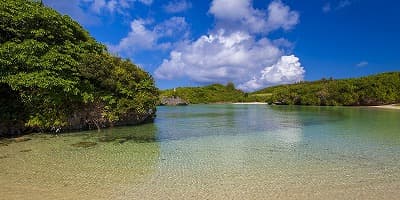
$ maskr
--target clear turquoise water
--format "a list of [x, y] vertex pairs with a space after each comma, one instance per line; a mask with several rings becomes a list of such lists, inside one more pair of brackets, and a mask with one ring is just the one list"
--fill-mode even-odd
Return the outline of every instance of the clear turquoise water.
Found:
[[[133, 127], [122, 127], [104, 130], [99, 133], [94, 131], [68, 134], [56, 136], [42, 134], [29, 136], [33, 140], [0, 146], [0, 199], [86, 199], [297, 199], [396, 199], [400, 194], [400, 111], [369, 108], [339, 107], [303, 107], [252, 105], [193, 105], [182, 107], [159, 107], [156, 123]], [[88, 148], [71, 146], [79, 142], [96, 142], [97, 144]]]

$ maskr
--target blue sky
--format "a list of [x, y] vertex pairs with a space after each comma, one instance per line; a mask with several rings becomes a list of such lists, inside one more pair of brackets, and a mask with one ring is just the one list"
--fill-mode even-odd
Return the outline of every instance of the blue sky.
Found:
[[155, 0], [44, 0], [45, 4], [78, 21], [88, 30], [95, 39], [107, 45], [110, 51], [124, 58], [128, 58], [152, 74], [156, 80], [157, 86], [163, 89], [181, 86], [193, 86], [220, 83], [224, 84], [231, 81], [242, 90], [251, 91], [273, 85], [295, 82], [301, 80], [316, 80], [325, 77], [341, 78], [354, 77], [389, 71], [400, 71], [399, 49], [400, 45], [400, 14], [397, 10], [400, 6], [400, 2], [392, 0], [312, 0], [305, 1], [289, 0], [176, 0], [169, 1]]

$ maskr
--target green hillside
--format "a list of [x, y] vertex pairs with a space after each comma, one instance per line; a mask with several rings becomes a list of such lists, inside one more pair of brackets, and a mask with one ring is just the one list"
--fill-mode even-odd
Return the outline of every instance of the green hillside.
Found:
[[184, 87], [176, 88], [175, 93], [173, 89], [161, 91], [161, 97], [168, 97], [177, 96], [192, 104], [207, 103], [231, 102], [241, 102], [251, 100], [247, 96], [247, 94], [241, 91], [236, 89], [232, 83], [226, 84], [228, 85], [215, 84], [202, 87]]
[[343, 105], [347, 106], [368, 105], [378, 105], [398, 103], [400, 102], [400, 72], [394, 72], [390, 73], [384, 73], [365, 77], [336, 80], [329, 80], [325, 79], [313, 82], [303, 82], [295, 84], [277, 86], [271, 87], [252, 93], [251, 95], [261, 97], [262, 101], [273, 103], [293, 105], [317, 105], [326, 106]]
[[155, 115], [155, 106], [158, 100], [158, 91], [151, 76], [147, 73], [129, 61], [111, 55], [107, 51], [105, 46], [97, 42], [77, 23], [68, 16], [61, 15], [54, 10], [43, 6], [39, 3], [26, 0], [1, 0], [0, 6], [0, 135], [17, 134], [28, 131], [58, 131], [62, 130], [99, 128], [114, 125], [133, 124], [153, 119]]

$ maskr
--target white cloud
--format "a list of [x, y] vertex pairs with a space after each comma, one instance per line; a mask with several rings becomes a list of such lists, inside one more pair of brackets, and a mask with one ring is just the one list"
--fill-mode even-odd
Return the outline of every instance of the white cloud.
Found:
[[164, 59], [162, 63], [155, 72], [156, 78], [165, 79], [172, 79], [186, 77], [194, 81], [204, 83], [225, 83], [231, 80], [242, 87], [240, 88], [248, 91], [274, 84], [285, 83], [302, 80], [305, 72], [301, 66], [297, 57], [293, 56], [285, 56], [285, 51], [291, 47], [291, 43], [285, 39], [272, 40], [268, 39], [265, 35], [274, 30], [280, 29], [288, 30], [294, 27], [299, 21], [299, 15], [296, 11], [291, 11], [289, 7], [278, 0], [272, 1], [269, 5], [267, 10], [261, 10], [253, 8], [251, 0], [213, 0], [209, 12], [216, 18], [216, 27], [208, 34], [204, 35], [193, 41], [187, 41], [181, 44], [172, 50], [168, 59]]
[[136, 19], [131, 22], [131, 29], [127, 36], [121, 39], [117, 45], [108, 45], [109, 49], [113, 52], [119, 54], [128, 55], [132, 55], [137, 51], [165, 49], [171, 47], [172, 44], [169, 42], [159, 42], [160, 39], [166, 38], [173, 39], [177, 34], [180, 37], [189, 36], [188, 27], [185, 18], [181, 17], [173, 17], [159, 24], [155, 24], [150, 20]]
[[214, 15], [217, 19], [236, 20], [240, 20], [244, 18], [249, 17], [249, 14], [250, 16], [252, 11], [251, 9], [251, 5], [249, 0], [238, 0], [234, 1], [228, 0], [214, 0], [211, 5], [209, 12]]
[[138, 1], [146, 5], [151, 5], [153, 2], [153, 0], [140, 0]]
[[83, 24], [91, 25], [95, 23], [99, 23], [101, 21], [96, 17], [104, 12], [111, 13], [116, 13], [122, 14], [128, 9], [132, 7], [136, 3], [141, 3], [150, 6], [153, 2], [153, 0], [43, 0], [44, 4], [49, 6], [63, 13], [70, 15], [74, 19], [78, 21]]
[[269, 14], [268, 13], [267, 27], [272, 30], [274, 30], [280, 28], [285, 29], [283, 30], [288, 30], [294, 27], [299, 21], [299, 15], [296, 11], [291, 11], [289, 7], [285, 5], [280, 1], [274, 0], [276, 1], [271, 2], [271, 3], [268, 8]]
[[164, 10], [169, 13], [177, 13], [185, 11], [191, 8], [192, 6], [192, 5], [189, 1], [183, 0], [174, 0], [176, 1], [171, 1], [167, 4], [164, 6]]
[[118, 5], [116, 0], [112, 0], [107, 3], [107, 8], [110, 12], [114, 12], [117, 6]]
[[322, 8], [322, 10], [325, 14], [326, 13], [330, 12], [334, 10], [340, 10], [351, 5], [352, 3], [352, 1], [348, 0], [342, 0], [336, 3], [337, 4], [332, 4], [329, 2], [325, 3]]
[[363, 61], [355, 65], [358, 67], [364, 67], [368, 65], [369, 63], [367, 61]]
[[138, 19], [131, 22], [131, 31], [129, 32], [127, 37], [123, 38], [117, 46], [113, 47], [110, 48], [111, 51], [118, 52], [124, 51], [127, 52], [132, 52], [136, 50], [137, 49], [150, 49], [154, 46], [157, 39], [157, 34], [152, 31], [146, 28], [146, 25], [150, 23], [149, 22], [141, 19]]
[[47, 6], [51, 7], [56, 10], [63, 14], [67, 14], [69, 15], [80, 23], [86, 25], [94, 25], [99, 24], [102, 22], [100, 20], [94, 13], [88, 12], [81, 7], [82, 6], [80, 5], [85, 3], [85, 1], [80, 1], [60, 0], [43, 0], [43, 3]]
[[99, 13], [104, 6], [105, 8], [106, 3], [105, 0], [94, 0], [94, 1], [91, 6], [91, 9], [95, 12]]
[[322, 11], [326, 13], [330, 12], [332, 8], [331, 9], [331, 4], [330, 3], [326, 3], [322, 8]]
[[249, 81], [245, 83], [238, 86], [238, 88], [246, 91], [250, 91], [263, 88], [267, 85], [272, 85], [290, 83], [297, 82], [303, 80], [305, 71], [300, 62], [298, 58], [293, 55], [289, 56], [282, 56], [276, 63], [271, 66], [265, 68], [261, 71], [261, 75], [258, 77], [254, 77]]
[[246, 81], [256, 74], [252, 72], [259, 72], [264, 66], [269, 65], [275, 62], [276, 58], [282, 55], [282, 51], [271, 43], [268, 39], [264, 38], [256, 40], [251, 36], [245, 33], [237, 32], [227, 35], [223, 31], [215, 35], [214, 34], [203, 36], [192, 43], [186, 43], [182, 45], [177, 49], [171, 52], [170, 59], [165, 59], [159, 68], [155, 72], [156, 77], [164, 79], [170, 79], [185, 76], [189, 77], [195, 81], [200, 82], [223, 82], [232, 81], [241, 82]]
[[340, 1], [337, 7], [337, 9], [340, 9], [351, 5], [351, 1], [349, 0], [344, 0]]
[[188, 25], [184, 17], [173, 17], [159, 24], [154, 27], [154, 31], [156, 32], [159, 37], [173, 37], [177, 35], [183, 36], [183, 38], [189, 37], [188, 36], [189, 32], [188, 31]]
[[299, 14], [295, 11], [291, 11], [289, 7], [285, 5], [279, 0], [275, 0], [270, 3], [267, 11], [253, 8], [251, 0], [238, 0], [234, 1], [228, 0], [213, 0], [209, 13], [213, 14], [217, 21], [217, 29], [223, 29], [228, 31], [243, 30], [253, 33], [268, 33], [281, 28], [285, 30], [289, 30], [297, 24], [299, 20]]
[[122, 13], [127, 9], [133, 7], [133, 6], [135, 2], [139, 2], [148, 6], [150, 6], [153, 2], [153, 0], [82, 0], [80, 1], [85, 1], [91, 3], [91, 9], [96, 13], [100, 13], [106, 11], [110, 13], [112, 13], [117, 12]]

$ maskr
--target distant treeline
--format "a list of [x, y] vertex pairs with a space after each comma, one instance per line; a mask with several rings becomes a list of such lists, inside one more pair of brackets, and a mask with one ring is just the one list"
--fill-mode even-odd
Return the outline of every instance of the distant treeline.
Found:
[[394, 72], [390, 73], [384, 73], [360, 78], [342, 79], [338, 80], [328, 79], [324, 79], [312, 82], [303, 82], [295, 84], [276, 86], [263, 89], [252, 94], [258, 96], [263, 101], [271, 103], [293, 105], [309, 105], [332, 106], [340, 106], [379, 105], [396, 103], [400, 102], [400, 72]]
[[245, 93], [240, 90], [235, 89], [234, 83], [228, 83], [227, 85], [215, 84], [210, 85], [202, 87], [180, 87], [175, 90], [171, 89], [162, 91], [161, 97], [171, 97], [175, 96], [179, 97], [183, 99], [188, 103], [193, 104], [208, 103], [231, 102], [240, 102], [245, 101], [249, 99], [246, 93]]
[[400, 72], [393, 72], [391, 73], [385, 73], [359, 78], [344, 79], [336, 80], [331, 78], [310, 82], [303, 82], [294, 84], [282, 85], [270, 87], [251, 93], [246, 93], [236, 89], [232, 83], [225, 85], [217, 84], [201, 87], [182, 87], [175, 90], [164, 90], [161, 95], [166, 97], [177, 96], [192, 104], [205, 103], [240, 102], [265, 102], [286, 105], [307, 105], [330, 106], [344, 106], [373, 105], [379, 105], [396, 103], [400, 103]]

